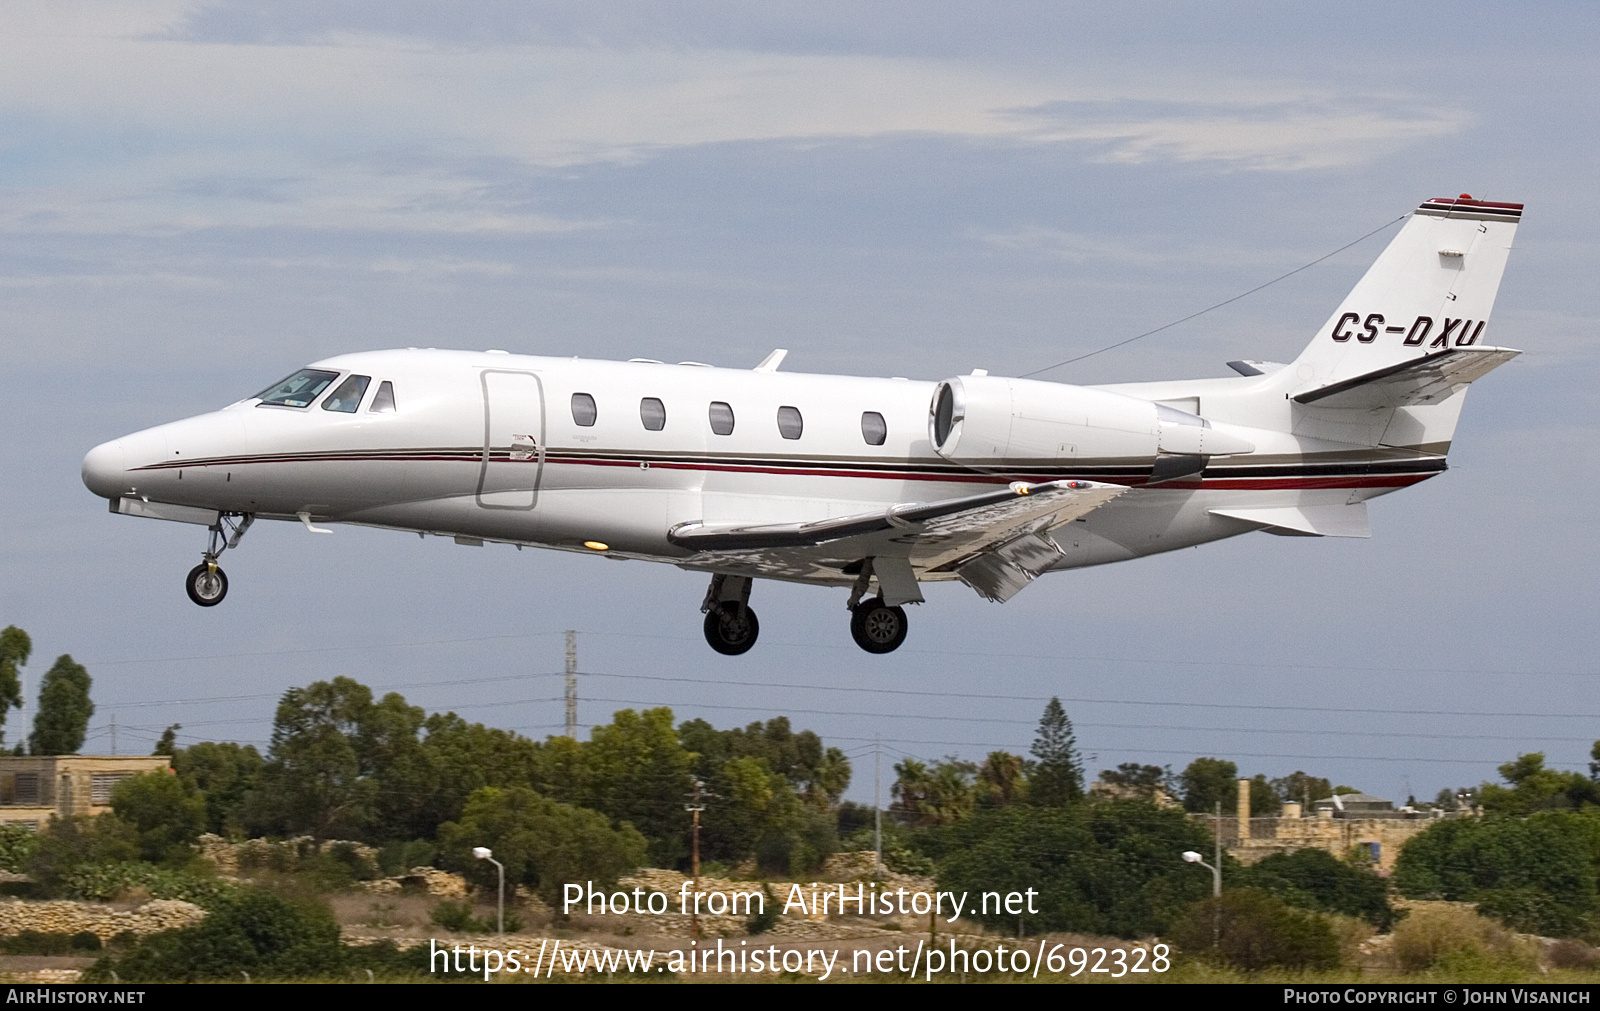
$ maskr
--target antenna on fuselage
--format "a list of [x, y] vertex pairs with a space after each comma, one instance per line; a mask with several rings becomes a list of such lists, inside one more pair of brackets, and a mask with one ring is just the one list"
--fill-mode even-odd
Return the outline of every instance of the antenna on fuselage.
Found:
[[759, 373], [771, 373], [777, 371], [788, 353], [787, 349], [779, 349], [774, 350], [752, 370]]

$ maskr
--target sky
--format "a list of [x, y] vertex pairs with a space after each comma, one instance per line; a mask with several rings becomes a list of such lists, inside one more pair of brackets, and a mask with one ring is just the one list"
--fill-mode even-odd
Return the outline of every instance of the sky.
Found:
[[[1047, 698], [1063, 699], [1091, 773], [1127, 761], [1181, 767], [1204, 754], [1274, 777], [1300, 769], [1398, 801], [1497, 778], [1495, 766], [1527, 751], [1582, 771], [1600, 727], [1595, 526], [1597, 245], [1595, 8], [1590, 4], [761, 3], [80, 2], [0, 2], [0, 370], [0, 619], [33, 635], [27, 710], [6, 719], [6, 743], [25, 735], [39, 676], [64, 652], [89, 666], [96, 705], [88, 751], [146, 752], [165, 725], [182, 723], [179, 740], [269, 741], [274, 702], [287, 688], [338, 675], [538, 738], [560, 730], [563, 630], [578, 630], [582, 724], [648, 704], [729, 727], [785, 713], [853, 756], [852, 799], [871, 802], [878, 753], [886, 802], [894, 761], [1026, 750]], [[930, 586], [899, 652], [869, 657], [850, 642], [842, 591], [758, 583], [761, 643], [738, 659], [713, 655], [699, 633], [703, 576], [663, 566], [341, 528], [324, 538], [287, 524], [260, 524], [226, 561], [232, 592], [219, 608], [193, 607], [180, 584], [205, 544], [200, 528], [110, 515], [78, 478], [82, 455], [99, 441], [229, 404], [319, 357], [390, 346], [434, 346], [752, 366], [780, 346], [792, 371], [941, 378], [978, 368], [1015, 376], [1106, 346], [1225, 301], [1377, 231], [1325, 262], [1180, 326], [1045, 375], [1068, 384], [1220, 376], [1231, 358], [1291, 360], [1421, 199], [1465, 193], [1528, 205], [1485, 341], [1527, 352], [1472, 388], [1446, 475], [1372, 503], [1371, 541], [1248, 536], [1125, 564], [1049, 575], [1001, 606], [952, 583]]]

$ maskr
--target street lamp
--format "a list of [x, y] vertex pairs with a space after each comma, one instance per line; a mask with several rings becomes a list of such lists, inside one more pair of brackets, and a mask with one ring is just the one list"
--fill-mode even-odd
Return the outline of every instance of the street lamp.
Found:
[[504, 935], [504, 868], [502, 864], [493, 858], [491, 849], [482, 846], [473, 848], [473, 856], [478, 859], [487, 860], [495, 865], [498, 871], [498, 898], [497, 902], [498, 930], [500, 934]]
[[1197, 864], [1212, 871], [1214, 882], [1214, 896], [1220, 897], [1222, 889], [1221, 866], [1214, 866], [1205, 862], [1201, 854], [1195, 851], [1185, 851], [1182, 855], [1183, 861]]
[[[1214, 866], [1205, 862], [1201, 854], [1195, 851], [1184, 851], [1181, 858], [1186, 862], [1199, 865], [1213, 871], [1214, 900], [1220, 900], [1222, 889], [1222, 882], [1220, 861]], [[1213, 948], [1217, 947], [1220, 942], [1220, 924], [1221, 910], [1220, 901], [1214, 901], [1213, 908]]]

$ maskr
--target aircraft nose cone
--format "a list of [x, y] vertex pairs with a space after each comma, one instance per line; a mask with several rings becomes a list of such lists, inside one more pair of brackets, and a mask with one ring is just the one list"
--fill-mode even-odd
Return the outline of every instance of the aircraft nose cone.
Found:
[[82, 465], [82, 478], [87, 488], [95, 494], [107, 498], [112, 498], [128, 490], [126, 450], [121, 440], [114, 440], [95, 447], [85, 456]]

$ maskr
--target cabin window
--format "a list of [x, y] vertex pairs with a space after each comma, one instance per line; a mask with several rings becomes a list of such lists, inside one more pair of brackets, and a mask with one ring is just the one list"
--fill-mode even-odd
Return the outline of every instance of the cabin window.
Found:
[[641, 421], [645, 429], [652, 431], [663, 431], [666, 421], [666, 412], [664, 404], [659, 398], [643, 398], [640, 402], [640, 413]]
[[257, 406], [278, 406], [305, 408], [338, 377], [338, 373], [323, 370], [303, 369], [256, 395], [260, 402]]
[[397, 409], [394, 395], [393, 384], [389, 381], [382, 381], [369, 409], [369, 413], [395, 413]]
[[571, 412], [575, 424], [581, 427], [591, 427], [595, 425], [597, 418], [597, 405], [592, 395], [585, 393], [574, 393], [571, 398]]
[[323, 410], [344, 413], [356, 413], [370, 381], [370, 376], [350, 375], [330, 394], [322, 404]]
[[730, 405], [724, 402], [712, 402], [709, 406], [709, 423], [714, 434], [721, 436], [731, 435], [735, 426], [735, 418], [733, 410]]
[[790, 406], [783, 406], [778, 408], [777, 415], [777, 422], [780, 435], [786, 440], [797, 440], [801, 438], [803, 430], [803, 421], [801, 413], [797, 408]]
[[881, 446], [886, 442], [887, 429], [886, 422], [883, 416], [877, 412], [868, 411], [863, 413], [861, 417], [861, 429], [864, 440], [868, 445]]

